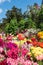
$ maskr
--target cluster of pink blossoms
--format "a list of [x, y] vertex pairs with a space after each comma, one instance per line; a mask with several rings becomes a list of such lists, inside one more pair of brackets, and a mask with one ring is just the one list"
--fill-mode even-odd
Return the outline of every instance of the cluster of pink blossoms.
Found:
[[23, 59], [25, 58], [21, 57], [15, 60], [11, 58], [7, 58], [7, 61], [8, 65], [33, 65], [31, 64], [35, 65], [39, 65], [37, 63], [29, 60], [25, 60]]

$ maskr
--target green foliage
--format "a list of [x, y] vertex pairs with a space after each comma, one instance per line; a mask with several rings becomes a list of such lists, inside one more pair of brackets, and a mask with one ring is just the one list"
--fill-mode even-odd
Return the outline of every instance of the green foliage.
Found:
[[9, 24], [8, 22], [5, 26], [5, 32], [8, 33], [9, 25]]
[[15, 34], [18, 29], [18, 24], [16, 19], [15, 18], [11, 20], [10, 23], [8, 23], [5, 27], [6, 34], [7, 33], [11, 33]]
[[2, 30], [0, 27], [0, 32], [1, 34]]
[[20, 30], [24, 30], [25, 28], [25, 20], [23, 18], [18, 24], [18, 26]]
[[39, 19], [42, 23], [43, 21], [43, 9], [42, 6], [39, 14]]
[[25, 23], [25, 28], [29, 28], [27, 29], [32, 28], [36, 28], [35, 24], [36, 23], [31, 20], [33, 19], [28, 18], [26, 22]]
[[41, 8], [38, 19], [38, 24], [40, 25], [38, 25], [41, 30], [43, 30], [43, 8], [41, 6]]
[[23, 19], [19, 22], [18, 26], [20, 30], [22, 30], [32, 28], [36, 28], [35, 23], [36, 22], [31, 21], [33, 20], [29, 18], [27, 19]]
[[40, 29], [43, 30], [43, 22], [41, 22], [40, 25]]
[[39, 65], [43, 65], [43, 59], [42, 61], [38, 61], [38, 63]]

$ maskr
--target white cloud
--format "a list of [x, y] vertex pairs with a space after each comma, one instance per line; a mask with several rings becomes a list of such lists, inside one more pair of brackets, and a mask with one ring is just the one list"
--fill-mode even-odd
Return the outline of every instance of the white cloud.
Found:
[[0, 7], [0, 15], [3, 11]]
[[0, 0], [0, 3], [2, 3], [6, 1], [11, 2], [11, 0]]
[[0, 0], [0, 3], [5, 2], [5, 0]]

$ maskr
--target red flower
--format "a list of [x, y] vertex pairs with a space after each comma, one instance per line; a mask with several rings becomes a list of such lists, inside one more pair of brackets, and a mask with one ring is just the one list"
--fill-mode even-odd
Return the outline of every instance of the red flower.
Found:
[[35, 39], [37, 38], [31, 38], [31, 39], [33, 42], [38, 40]]
[[31, 42], [32, 41], [27, 41], [27, 44], [30, 44]]
[[30, 58], [30, 55], [27, 55], [27, 60], [31, 59]]
[[31, 38], [32, 42], [32, 43], [33, 46], [37, 46], [38, 45], [38, 41], [34, 38]]

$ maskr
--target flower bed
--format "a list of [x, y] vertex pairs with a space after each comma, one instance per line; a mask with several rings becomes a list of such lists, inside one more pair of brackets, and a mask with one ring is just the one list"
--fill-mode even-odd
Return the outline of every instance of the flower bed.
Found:
[[[10, 35], [4, 36], [6, 35], [0, 36], [0, 65], [43, 65], [43, 34], [42, 36], [43, 32], [41, 33], [39, 34], [40, 33], [36, 34], [35, 33], [35, 38], [33, 34], [31, 38], [28, 37], [28, 39], [24, 34], [20, 33], [19, 34], [15, 36], [14, 35]], [[39, 41], [42, 40], [41, 42]], [[39, 40], [39, 38], [40, 38], [40, 39]]]

